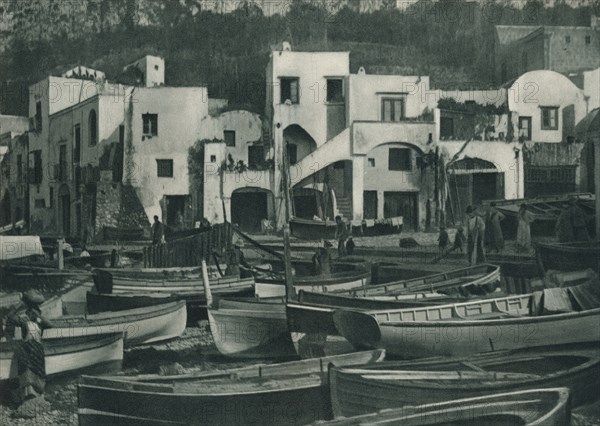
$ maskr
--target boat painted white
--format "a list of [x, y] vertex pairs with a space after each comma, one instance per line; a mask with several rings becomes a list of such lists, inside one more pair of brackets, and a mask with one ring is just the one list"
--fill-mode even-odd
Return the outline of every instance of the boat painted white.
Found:
[[[123, 333], [110, 333], [104, 335], [100, 334], [92, 337], [82, 338], [70, 338], [44, 339], [43, 343], [45, 351], [45, 369], [48, 376], [75, 371], [100, 364], [119, 363], [123, 361]], [[0, 353], [0, 380], [12, 379], [17, 377], [17, 365], [12, 348], [8, 348], [9, 345], [18, 345], [18, 341], [3, 342], [3, 349]]]
[[[324, 293], [347, 290], [360, 289], [364, 288], [370, 284], [370, 278], [362, 275], [361, 277], [345, 281], [328, 284], [319, 282], [319, 277], [314, 277], [314, 282], [296, 283], [293, 285], [297, 292], [301, 290], [307, 291]], [[284, 283], [270, 283], [257, 281], [255, 285], [255, 296], [261, 298], [285, 297], [286, 290]]]
[[448, 356], [552, 345], [593, 342], [600, 342], [600, 308], [536, 316], [530, 315], [533, 293], [508, 297], [437, 306], [418, 308], [361, 312], [348, 310], [338, 310], [334, 315], [334, 322], [339, 332], [356, 347], [370, 347], [385, 348], [388, 353], [403, 357]]
[[44, 330], [44, 338], [85, 336], [115, 332], [125, 332], [125, 345], [147, 344], [158, 341], [167, 340], [180, 336], [185, 329], [187, 318], [186, 301], [178, 301], [159, 305], [116, 312], [108, 312], [84, 316], [65, 316], [53, 320], [54, 327]]

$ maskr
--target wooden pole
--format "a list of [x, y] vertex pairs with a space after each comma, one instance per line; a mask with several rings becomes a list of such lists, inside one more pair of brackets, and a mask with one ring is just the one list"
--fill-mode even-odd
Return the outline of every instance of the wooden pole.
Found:
[[297, 297], [293, 283], [293, 277], [291, 259], [290, 241], [289, 240], [290, 234], [289, 225], [287, 222], [284, 226], [284, 247], [285, 269], [286, 293], [286, 301], [297, 300]]
[[64, 251], [63, 253], [64, 245], [64, 238], [63, 240], [62, 238], [57, 240], [57, 247], [58, 265], [58, 269], [63, 271], [64, 267]]
[[202, 270], [203, 284], [205, 292], [205, 296], [207, 305], [208, 308], [212, 307], [213, 300], [212, 297], [209, 281], [207, 267], [206, 262], [203, 258], [201, 261]]

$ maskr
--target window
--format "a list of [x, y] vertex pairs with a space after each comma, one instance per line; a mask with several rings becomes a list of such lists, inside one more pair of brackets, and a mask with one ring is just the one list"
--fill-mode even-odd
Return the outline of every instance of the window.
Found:
[[412, 171], [412, 153], [410, 149], [406, 148], [389, 148], [389, 162], [388, 166], [389, 170], [396, 171]]
[[280, 81], [281, 94], [280, 99], [280, 103], [284, 104], [288, 100], [293, 104], [299, 104], [299, 78], [281, 78]]
[[51, 187], [49, 189], [49, 208], [53, 208], [54, 206], [54, 189], [55, 188]]
[[343, 83], [343, 79], [327, 79], [327, 102], [335, 103], [336, 102], [344, 102]]
[[558, 107], [541, 107], [541, 130], [558, 130]]
[[453, 118], [449, 117], [441, 117], [440, 122], [440, 137], [442, 140], [453, 139], [454, 135], [454, 128], [453, 124], [454, 122]]
[[157, 177], [173, 177], [173, 160], [167, 159], [162, 159], [160, 160], [156, 160], [157, 162]]
[[235, 147], [236, 143], [236, 132], [234, 131], [228, 130], [224, 130], [224, 139], [227, 147]]
[[33, 155], [33, 169], [29, 175], [30, 183], [35, 184], [41, 184], [43, 176], [42, 173], [42, 159], [41, 150], [37, 150], [30, 153]]
[[35, 124], [35, 130], [39, 133], [42, 129], [42, 105], [40, 100], [36, 103]]
[[210, 162], [212, 163], [216, 163], [216, 155], [211, 155], [210, 158]]
[[143, 125], [143, 136], [158, 136], [158, 114], [152, 114], [148, 113], [142, 115]]
[[124, 125], [120, 125], [119, 128], [119, 144], [122, 145], [124, 144], [125, 136], [125, 127]]
[[74, 140], [75, 142], [73, 154], [73, 159], [76, 164], [80, 164], [81, 154], [81, 128], [79, 124], [74, 126]]
[[286, 151], [289, 164], [292, 165], [297, 163], [297, 145], [288, 143], [286, 146]]
[[397, 122], [401, 121], [404, 116], [404, 99], [382, 99], [382, 121], [389, 122]]
[[252, 169], [258, 169], [262, 167], [264, 162], [264, 145], [252, 145], [248, 147], [248, 167]]
[[585, 44], [587, 45], [591, 44], [591, 36], [587, 35], [586, 37], [585, 35]]
[[532, 117], [528, 117], [524, 116], [523, 117], [519, 117], [519, 140], [528, 141], [530, 141], [532, 137], [531, 118]]
[[67, 154], [66, 145], [62, 143], [59, 147], [59, 157], [58, 172], [57, 176], [58, 180], [62, 182], [67, 180], [67, 157], [66, 159]]
[[89, 145], [96, 145], [98, 140], [97, 129], [97, 116], [96, 111], [92, 109], [89, 114], [89, 121], [88, 119], [89, 127]]
[[570, 43], [571, 42], [571, 38], [568, 34], [566, 37], [565, 35], [565, 41], [566, 43]]
[[375, 159], [373, 158], [368, 158], [368, 163], [370, 167], [375, 167]]

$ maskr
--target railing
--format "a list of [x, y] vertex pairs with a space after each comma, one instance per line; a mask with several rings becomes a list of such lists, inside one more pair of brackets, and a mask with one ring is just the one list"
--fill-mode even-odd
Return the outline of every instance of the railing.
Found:
[[210, 230], [205, 231], [189, 236], [167, 242], [163, 244], [151, 245], [143, 249], [144, 259], [144, 267], [151, 268], [182, 267], [201, 266], [201, 259], [210, 263], [211, 254], [215, 251], [220, 252], [231, 243], [233, 229], [229, 223], [213, 225]]

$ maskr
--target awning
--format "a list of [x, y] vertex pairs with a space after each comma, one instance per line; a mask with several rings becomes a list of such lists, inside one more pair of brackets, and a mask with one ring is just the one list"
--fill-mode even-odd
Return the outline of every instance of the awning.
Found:
[[0, 235], [0, 261], [4, 261], [22, 258], [37, 255], [42, 255], [44, 254], [39, 236], [8, 236]]

